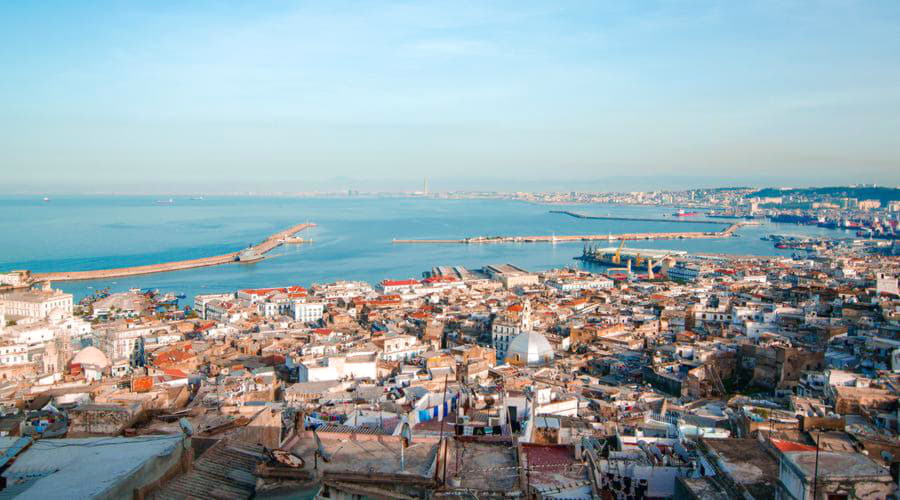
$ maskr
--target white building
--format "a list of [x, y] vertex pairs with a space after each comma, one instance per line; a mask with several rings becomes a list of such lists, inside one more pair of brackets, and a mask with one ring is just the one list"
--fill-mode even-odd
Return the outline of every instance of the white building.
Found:
[[589, 277], [560, 278], [549, 281], [548, 285], [562, 292], [567, 292], [590, 289], [605, 289], [612, 288], [614, 284], [612, 280], [601, 276], [593, 276]]
[[301, 362], [296, 365], [298, 373], [298, 382], [315, 382], [366, 378], [368, 379], [377, 380], [377, 361], [374, 353], [356, 353], [347, 355], [331, 356]]
[[886, 273], [878, 273], [876, 279], [876, 293], [880, 295], [885, 294], [900, 295], [900, 290], [898, 290], [898, 279]]
[[526, 301], [521, 312], [518, 323], [511, 322], [496, 318], [492, 325], [492, 346], [495, 350], [498, 361], [505, 359], [510, 342], [521, 333], [531, 329], [531, 325], [530, 312], [531, 314], [530, 302]]
[[130, 358], [135, 348], [141, 337], [151, 337], [156, 333], [169, 332], [168, 328], [160, 325], [153, 326], [140, 326], [114, 327], [94, 332], [95, 342], [99, 349], [106, 354], [111, 362], [115, 362]]
[[426, 346], [419, 343], [417, 337], [409, 335], [393, 335], [380, 340], [379, 343], [383, 343], [382, 359], [393, 361], [409, 361], [427, 350]]
[[57, 290], [39, 290], [16, 291], [0, 296], [0, 307], [4, 312], [7, 320], [27, 320], [34, 321], [46, 319], [52, 311], [57, 309], [66, 315], [71, 315], [73, 311], [73, 295]]
[[0, 346], [0, 366], [10, 366], [29, 363], [27, 345], [16, 343], [8, 343]]
[[324, 314], [324, 304], [316, 302], [308, 302], [305, 300], [294, 300], [291, 305], [291, 313], [295, 321], [299, 321], [307, 323], [321, 320]]
[[378, 284], [377, 289], [380, 293], [385, 294], [411, 293], [422, 286], [419, 281], [412, 279], [406, 280], [384, 280]]
[[670, 268], [669, 268], [667, 272], [669, 279], [677, 281], [693, 281], [699, 276], [700, 272], [699, 267], [689, 265], [681, 262]]

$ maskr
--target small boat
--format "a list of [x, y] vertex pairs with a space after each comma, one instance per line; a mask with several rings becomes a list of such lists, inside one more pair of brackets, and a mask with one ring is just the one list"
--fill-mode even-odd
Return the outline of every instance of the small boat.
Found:
[[43, 202], [49, 202], [50, 200], [50, 198], [45, 196], [43, 199]]
[[171, 197], [167, 200], [159, 200], [155, 201], [155, 204], [160, 205], [174, 205], [174, 201]]

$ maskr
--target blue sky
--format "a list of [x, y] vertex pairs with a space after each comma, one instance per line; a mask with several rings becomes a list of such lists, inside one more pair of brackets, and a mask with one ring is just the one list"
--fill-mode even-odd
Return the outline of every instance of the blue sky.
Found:
[[0, 7], [0, 166], [7, 190], [158, 190], [198, 184], [212, 190], [368, 188], [416, 189], [427, 176], [434, 189], [577, 189], [682, 187], [684, 183], [820, 184], [855, 182], [900, 184], [900, 1], [498, 2], [4, 2]]

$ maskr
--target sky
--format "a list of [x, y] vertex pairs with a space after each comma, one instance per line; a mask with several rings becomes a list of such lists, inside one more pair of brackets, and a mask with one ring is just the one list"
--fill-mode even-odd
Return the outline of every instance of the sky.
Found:
[[502, 2], [287, 2], [163, 1], [143, 2], [0, 2], [0, 192], [145, 192], [236, 192], [258, 190], [304, 191], [336, 189], [415, 190], [428, 178], [431, 190], [627, 190], [748, 185], [900, 184], [900, 1], [845, 0]]

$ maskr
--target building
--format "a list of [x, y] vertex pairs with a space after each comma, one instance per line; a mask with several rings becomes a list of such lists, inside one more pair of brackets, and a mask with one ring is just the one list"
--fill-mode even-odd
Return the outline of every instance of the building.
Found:
[[30, 272], [25, 270], [17, 270], [6, 273], [0, 273], [0, 287], [6, 286], [15, 288], [27, 286], [31, 281]]
[[294, 300], [291, 304], [290, 311], [295, 321], [299, 321], [307, 323], [321, 320], [324, 314], [324, 304], [317, 302], [308, 302], [305, 300]]
[[355, 354], [328, 356], [301, 362], [292, 367], [297, 370], [297, 382], [311, 382], [330, 381], [350, 379], [377, 379], [377, 361], [374, 353], [353, 353]]
[[576, 277], [557, 278], [547, 282], [548, 285], [562, 292], [569, 292], [583, 290], [605, 289], [612, 288], [614, 284], [612, 280], [601, 276], [580, 276]]
[[6, 437], [0, 438], [0, 446], [10, 460], [2, 475], [5, 485], [4, 494], [10, 497], [87, 499], [92, 498], [130, 498], [163, 478], [170, 471], [175, 471], [190, 461], [190, 443], [183, 434], [146, 437], [103, 437], [32, 440], [28, 438]]
[[696, 280], [700, 273], [699, 267], [680, 262], [668, 269], [667, 274], [670, 279], [676, 281], [692, 281]]
[[492, 324], [492, 345], [496, 352], [497, 359], [504, 359], [506, 355], [510, 342], [521, 333], [531, 329], [531, 321], [530, 317], [531, 309], [530, 302], [526, 301], [521, 307], [519, 315], [518, 321], [512, 321], [509, 316], [509, 310], [506, 316], [494, 320]]
[[879, 272], [876, 277], [876, 292], [878, 295], [885, 294], [897, 296], [900, 296], [900, 289], [898, 289], [898, 279], [890, 274]]
[[7, 343], [0, 344], [0, 366], [11, 366], [29, 363], [28, 354], [28, 347], [24, 344], [7, 342]]
[[780, 488], [776, 497], [781, 500], [802, 500], [864, 498], [889, 498], [897, 488], [888, 470], [880, 466], [861, 453], [832, 452], [828, 451], [799, 451], [783, 453], [779, 468], [779, 484]]
[[376, 290], [380, 293], [385, 295], [403, 293], [410, 293], [422, 285], [419, 281], [412, 279], [408, 279], [406, 280], [383, 280], [377, 285]]
[[34, 290], [16, 291], [0, 296], [0, 307], [4, 312], [7, 320], [18, 321], [25, 320], [36, 321], [46, 319], [50, 316], [51, 311], [57, 309], [65, 315], [71, 315], [73, 311], [73, 295], [59, 290], [50, 290], [45, 288], [44, 290]]
[[418, 338], [411, 335], [391, 335], [372, 341], [377, 345], [381, 345], [383, 349], [381, 358], [390, 361], [409, 361], [427, 350], [427, 346], [419, 343]]
[[522, 286], [536, 285], [540, 282], [538, 275], [527, 271], [511, 264], [503, 264], [501, 265], [489, 265], [484, 268], [484, 272], [493, 280], [498, 281], [503, 284], [504, 288], [510, 289]]
[[875, 210], [881, 207], [881, 202], [876, 199], [872, 199], [868, 200], [860, 200], [858, 206], [859, 210]]

